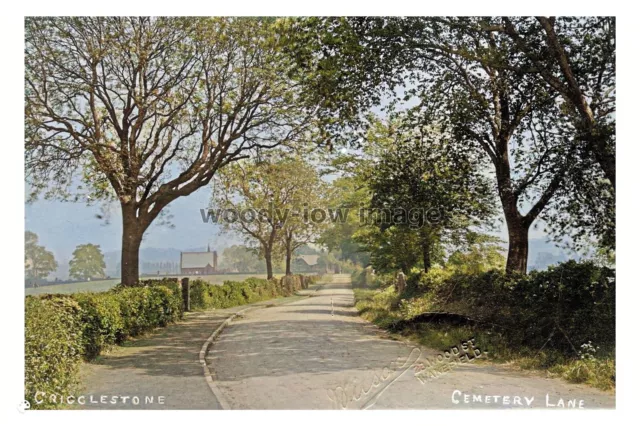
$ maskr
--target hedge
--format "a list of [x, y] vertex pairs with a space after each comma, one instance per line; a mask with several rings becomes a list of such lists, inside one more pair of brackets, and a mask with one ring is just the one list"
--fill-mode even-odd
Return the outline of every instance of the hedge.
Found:
[[220, 309], [262, 301], [281, 296], [290, 296], [298, 290], [306, 288], [320, 279], [320, 275], [290, 275], [282, 277], [280, 280], [274, 279], [269, 280], [257, 278], [249, 278], [242, 282], [226, 281], [221, 285], [214, 285], [201, 280], [190, 280], [190, 306], [192, 310]]
[[81, 309], [77, 302], [70, 298], [45, 298], [27, 297], [25, 304], [26, 313], [25, 332], [25, 399], [29, 401], [32, 408], [53, 408], [55, 404], [51, 404], [46, 398], [43, 404], [36, 405], [34, 398], [36, 392], [44, 392], [48, 395], [53, 394], [65, 394], [76, 387], [79, 367], [83, 352], [83, 338], [80, 317]]
[[77, 373], [82, 359], [91, 360], [110, 346], [121, 343], [127, 338], [177, 320], [182, 317], [182, 298], [176, 282], [171, 288], [162, 283], [147, 283], [148, 286], [131, 288], [119, 287], [105, 293], [80, 293], [69, 295], [59, 295], [27, 296], [25, 304], [25, 397], [31, 404], [31, 408], [55, 408], [47, 399], [42, 404], [35, 404], [35, 393], [66, 395], [73, 391], [77, 383]]
[[[90, 361], [111, 346], [120, 344], [128, 338], [158, 327], [164, 326], [181, 318], [183, 314], [181, 288], [176, 277], [158, 280], [142, 280], [140, 287], [124, 287], [120, 285], [109, 291], [100, 293], [79, 293], [67, 295], [26, 296], [25, 308], [25, 399], [29, 401], [32, 408], [53, 408], [57, 407], [46, 399], [40, 405], [35, 402], [35, 392], [44, 392], [48, 395], [68, 395], [76, 389], [79, 366], [82, 360]], [[232, 307], [292, 294], [280, 281], [255, 278], [250, 278], [242, 282], [225, 281], [223, 285], [213, 285], [201, 280], [190, 280], [190, 304], [192, 310]], [[298, 288], [306, 288], [309, 284], [318, 280], [320, 276], [293, 276]]]
[[507, 337], [514, 344], [538, 348], [545, 345], [574, 356], [582, 344], [591, 341], [603, 347], [615, 348], [615, 270], [598, 266], [591, 262], [580, 262], [570, 261], [542, 271], [535, 271], [527, 275], [507, 276], [503, 271], [493, 271], [477, 274], [462, 274], [440, 269], [410, 275], [401, 305], [406, 317], [416, 316], [425, 311], [455, 313], [471, 318], [483, 327], [490, 327]]

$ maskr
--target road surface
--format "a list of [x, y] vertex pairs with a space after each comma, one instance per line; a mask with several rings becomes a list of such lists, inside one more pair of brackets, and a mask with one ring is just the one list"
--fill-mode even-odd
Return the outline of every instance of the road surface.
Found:
[[447, 363], [449, 370], [439, 369], [439, 376], [420, 374], [420, 365], [429, 359], [433, 366], [440, 352], [390, 339], [386, 334], [359, 317], [353, 305], [353, 296], [348, 275], [336, 275], [333, 282], [324, 286], [309, 297], [295, 302], [253, 311], [234, 321], [225, 329], [209, 350], [207, 361], [224, 404], [232, 409], [406, 409], [569, 408], [614, 408], [615, 395], [581, 385], [571, 384], [559, 379], [546, 378], [539, 374], [522, 373], [496, 365], [471, 361], [472, 357], [461, 357], [467, 363]]

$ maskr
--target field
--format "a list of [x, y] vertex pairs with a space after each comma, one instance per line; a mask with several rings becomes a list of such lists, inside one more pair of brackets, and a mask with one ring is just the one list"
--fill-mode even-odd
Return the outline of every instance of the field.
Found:
[[[101, 292], [106, 291], [118, 284], [120, 282], [119, 278], [114, 280], [92, 281], [43, 286], [36, 288], [26, 288], [26, 295], [51, 294], [56, 293], [67, 294], [81, 292]], [[215, 274], [217, 275], [189, 276], [192, 279], [202, 279], [214, 284], [221, 284], [225, 281], [242, 281], [250, 277], [266, 278], [266, 274]], [[156, 277], [142, 277], [142, 279], [152, 279]], [[280, 278], [282, 275], [275, 274], [275, 278]], [[183, 276], [176, 276], [180, 278]]]

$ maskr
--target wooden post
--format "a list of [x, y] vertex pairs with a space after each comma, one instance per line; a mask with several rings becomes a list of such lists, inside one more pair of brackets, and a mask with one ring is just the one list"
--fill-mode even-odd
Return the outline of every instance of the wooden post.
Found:
[[189, 312], [190, 310], [190, 296], [189, 283], [189, 279], [188, 277], [184, 277], [181, 282], [182, 286], [183, 306], [185, 312]]

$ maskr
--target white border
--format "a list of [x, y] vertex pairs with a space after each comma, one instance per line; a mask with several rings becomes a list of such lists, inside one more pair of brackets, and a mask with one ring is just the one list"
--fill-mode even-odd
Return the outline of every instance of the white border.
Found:
[[[239, 2], [166, 1], [162, 0], [147, 3], [117, 0], [102, 2], [72, 1], [62, 2], [28, 0], [17, 3], [5, 3], [0, 26], [2, 33], [2, 115], [2, 144], [0, 171], [4, 185], [2, 200], [3, 272], [3, 301], [0, 305], [3, 344], [0, 353], [2, 369], [2, 417], [11, 423], [36, 424], [50, 423], [112, 425], [116, 422], [184, 425], [197, 422], [216, 424], [268, 423], [318, 425], [350, 423], [396, 425], [401, 423], [422, 424], [519, 424], [561, 423], [603, 424], [621, 420], [620, 416], [635, 414], [639, 398], [636, 380], [640, 376], [635, 358], [637, 313], [640, 298], [635, 243], [639, 238], [634, 213], [638, 211], [637, 162], [640, 157], [640, 139], [637, 129], [640, 93], [637, 76], [640, 69], [637, 44], [639, 27], [635, 8], [627, 1], [576, 1], [538, 0], [529, 5], [511, 1], [483, 1], [462, 0], [455, 2], [365, 1], [326, 0], [312, 4], [300, 2], [247, 0]], [[122, 411], [116, 412], [58, 411], [18, 413], [17, 408], [23, 389], [23, 272], [22, 268], [24, 220], [23, 145], [23, 17], [38, 15], [248, 15], [427, 15], [617, 15], [618, 95], [618, 210], [618, 288], [617, 325], [618, 345], [617, 410], [551, 411], [496, 411], [492, 410], [446, 411], [383, 411], [361, 412], [316, 411], [312, 413], [301, 411], [234, 412], [224, 411]]]

